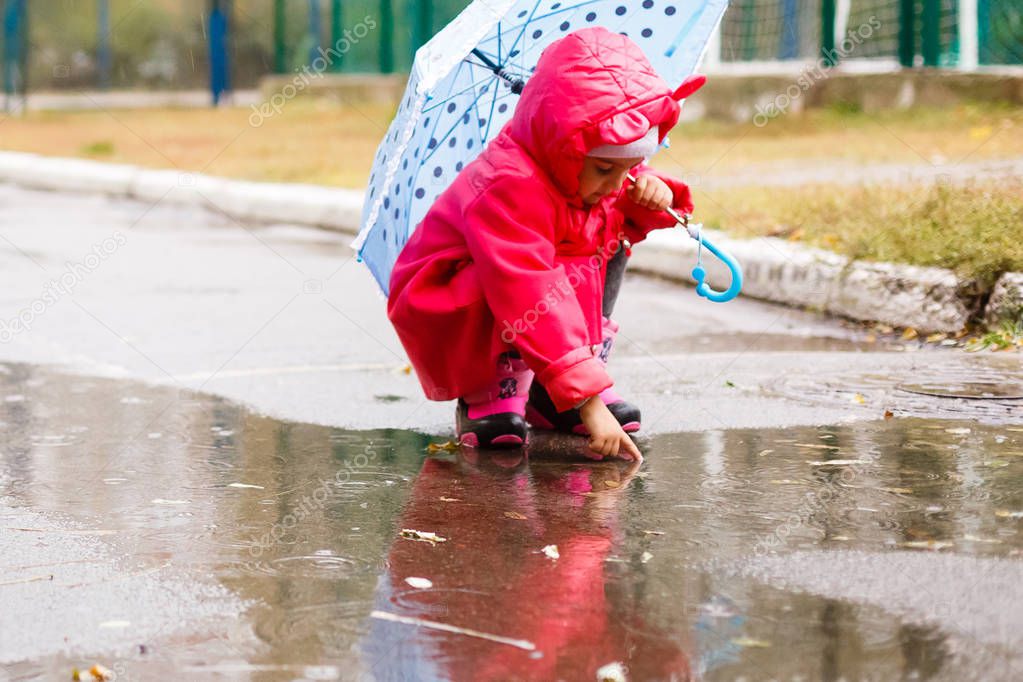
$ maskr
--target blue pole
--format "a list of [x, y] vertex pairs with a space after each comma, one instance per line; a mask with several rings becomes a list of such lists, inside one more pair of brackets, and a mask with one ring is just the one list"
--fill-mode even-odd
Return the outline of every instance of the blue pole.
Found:
[[98, 68], [99, 87], [104, 90], [110, 88], [111, 76], [110, 14], [109, 9], [109, 0], [98, 0], [97, 64]]
[[230, 88], [227, 43], [229, 26], [227, 15], [222, 9], [220, 0], [213, 0], [213, 6], [210, 14], [208, 35], [209, 39], [210, 65], [211, 70], [210, 83], [213, 105], [217, 106], [220, 101], [222, 94]]
[[778, 58], [782, 60], [795, 59], [799, 57], [799, 20], [797, 0], [782, 0], [782, 26], [781, 37], [778, 54]]
[[308, 64], [313, 64], [316, 59], [320, 56], [319, 49], [321, 46], [321, 7], [320, 0], [309, 0], [309, 14], [308, 18], [309, 22], [309, 32], [310, 44], [308, 58]]
[[5, 108], [10, 108], [9, 101], [12, 96], [20, 93], [24, 95], [26, 82], [25, 63], [27, 40], [25, 33], [27, 26], [25, 0], [4, 0], [3, 11], [3, 52], [0, 66], [5, 96]]

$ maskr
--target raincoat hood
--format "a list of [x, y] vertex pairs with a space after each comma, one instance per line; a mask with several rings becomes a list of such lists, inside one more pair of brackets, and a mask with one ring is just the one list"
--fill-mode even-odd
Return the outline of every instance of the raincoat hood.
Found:
[[579, 30], [549, 45], [543, 52], [523, 91], [508, 129], [509, 134], [548, 172], [558, 189], [568, 197], [575, 198], [579, 190], [579, 177], [587, 151], [600, 146], [628, 144], [642, 138], [654, 125], [659, 128], [658, 140], [662, 141], [678, 120], [680, 112], [679, 100], [702, 84], [673, 91], [656, 73], [640, 48], [627, 37], [598, 27]]

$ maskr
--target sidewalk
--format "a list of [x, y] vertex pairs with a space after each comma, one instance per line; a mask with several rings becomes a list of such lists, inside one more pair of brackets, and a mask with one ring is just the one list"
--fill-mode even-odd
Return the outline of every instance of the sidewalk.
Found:
[[[911, 327], [920, 332], [957, 333], [973, 320], [984, 319], [996, 325], [1011, 317], [1019, 306], [1017, 287], [1000, 284], [995, 289], [1009, 294], [998, 298], [996, 310], [983, 310], [990, 292], [974, 292], [972, 283], [960, 280], [951, 270], [886, 263], [857, 262], [836, 254], [772, 238], [733, 240], [717, 234], [714, 239], [738, 258], [745, 269], [745, 296], [809, 308], [859, 320], [880, 322], [897, 327]], [[359, 229], [364, 192], [310, 185], [248, 182], [177, 171], [158, 170], [72, 159], [51, 158], [22, 153], [0, 152], [0, 181], [45, 190], [101, 193], [149, 202], [206, 207], [234, 221], [250, 223], [287, 223], [320, 227], [355, 235]], [[695, 260], [696, 244], [678, 231], [659, 231], [637, 250], [635, 268], [675, 281], [690, 281], [688, 272]], [[718, 289], [728, 286], [713, 258], [708, 261], [709, 282]], [[1004, 278], [1019, 277], [1008, 272]]]

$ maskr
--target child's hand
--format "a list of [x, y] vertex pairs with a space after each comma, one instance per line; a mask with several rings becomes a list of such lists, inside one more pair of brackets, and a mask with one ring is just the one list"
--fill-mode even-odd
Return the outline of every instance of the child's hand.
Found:
[[662, 211], [672, 206], [674, 198], [672, 191], [666, 183], [654, 175], [645, 174], [638, 177], [636, 182], [631, 185], [628, 190], [628, 195], [632, 202], [644, 208]]
[[599, 396], [593, 396], [580, 409], [580, 413], [583, 423], [587, 428], [590, 434], [588, 446], [592, 453], [602, 456], [620, 456], [624, 459], [634, 461], [642, 461], [642, 456], [638, 448], [608, 409]]

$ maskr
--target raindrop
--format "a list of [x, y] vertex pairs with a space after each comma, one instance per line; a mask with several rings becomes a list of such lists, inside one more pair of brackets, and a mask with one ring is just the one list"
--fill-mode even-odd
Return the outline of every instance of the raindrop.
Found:
[[559, 25], [560, 30], [564, 32], [565, 31], [567, 31], [570, 27], [570, 22], [566, 21]]
[[641, 4], [644, 9], [648, 9], [652, 8], [654, 4], [653, 0], [643, 0], [645, 1]]
[[593, 12], [589, 12], [585, 17], [586, 22], [593, 22], [596, 18], [597, 14]]
[[424, 129], [428, 128], [431, 120], [430, 117], [425, 117], [423, 125]]
[[642, 37], [647, 38], [651, 37], [653, 32], [652, 29], [648, 28], [644, 28], [641, 33]]
[[455, 137], [451, 137], [448, 144], [450, 148], [454, 148], [455, 147], [457, 143], [457, 139]]
[[456, 108], [456, 104], [452, 101], [447, 107], [447, 111], [448, 113], [452, 113], [454, 112]]
[[508, 108], [508, 106], [506, 103], [502, 103], [498, 108], [498, 112], [502, 114], [506, 112]]
[[399, 219], [400, 215], [400, 209], [396, 208], [394, 212], [394, 219], [397, 220]]
[[425, 190], [422, 188], [417, 188], [415, 192], [415, 197], [418, 199], [422, 199], [425, 195]]
[[463, 163], [462, 162], [458, 162], [455, 167], [457, 173], [461, 171], [463, 167]]
[[542, 36], [543, 32], [542, 30], [538, 29], [533, 32], [532, 37], [534, 39], [538, 39]]
[[390, 205], [390, 198], [386, 196], [383, 202], [383, 205], [385, 209], [389, 209]]
[[436, 138], [431, 138], [428, 144], [428, 149], [434, 149], [437, 145], [438, 144]]
[[664, 13], [668, 16], [673, 16], [676, 12], [676, 7], [674, 6], [669, 6], [665, 8]]
[[521, 10], [517, 16], [518, 18], [522, 18], [525, 17], [528, 12], [527, 10]]
[[439, 177], [442, 175], [443, 171], [442, 167], [438, 166], [434, 169], [433, 173], [435, 177]]
[[627, 10], [625, 6], [620, 6], [615, 9], [615, 14], [619, 16], [623, 16], [626, 12]]
[[473, 148], [474, 144], [474, 140], [470, 138], [467, 142], [467, 149], [471, 150]]
[[468, 124], [470, 120], [470, 115], [467, 111], [467, 113], [465, 113], [462, 119], [463, 124]]

